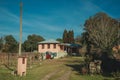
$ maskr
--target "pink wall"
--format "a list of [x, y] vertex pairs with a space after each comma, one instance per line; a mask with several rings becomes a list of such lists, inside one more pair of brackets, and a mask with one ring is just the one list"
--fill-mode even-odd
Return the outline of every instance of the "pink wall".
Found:
[[38, 52], [43, 53], [48, 52], [46, 51], [55, 52], [63, 52], [64, 50], [64, 46], [62, 50], [60, 47], [62, 45], [56, 44], [56, 48], [54, 48], [54, 44], [51, 43], [50, 46], [50, 48], [48, 48], [48, 44], [44, 44], [44, 49], [42, 49], [42, 44], [39, 44], [38, 47]]

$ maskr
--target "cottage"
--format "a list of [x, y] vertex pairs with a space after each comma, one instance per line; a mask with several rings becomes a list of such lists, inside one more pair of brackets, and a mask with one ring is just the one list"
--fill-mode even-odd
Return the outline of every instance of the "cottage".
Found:
[[79, 53], [79, 48], [82, 47], [78, 44], [71, 44], [65, 43], [61, 43], [55, 40], [47, 40], [45, 41], [39, 42], [38, 45], [38, 52], [40, 53], [44, 53], [49, 52], [58, 54], [57, 55], [57, 57], [63, 57], [67, 55], [67, 53], [70, 55], [72, 55], [73, 52], [73, 55], [76, 55], [76, 53]]
[[55, 53], [57, 54], [56, 58], [63, 57], [67, 55], [67, 54], [64, 50], [64, 45], [61, 45], [61, 43], [57, 41], [53, 40], [46, 40], [48, 41], [43, 41], [38, 43], [38, 52], [40, 53], [44, 53], [48, 52]]
[[52, 52], [64, 52], [64, 46], [59, 44], [61, 43], [60, 42], [53, 40], [46, 40], [48, 41], [43, 41], [38, 43], [38, 51], [39, 53]]

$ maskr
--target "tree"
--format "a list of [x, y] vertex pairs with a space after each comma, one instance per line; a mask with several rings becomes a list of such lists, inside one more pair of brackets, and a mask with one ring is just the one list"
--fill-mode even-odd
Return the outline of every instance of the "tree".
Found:
[[6, 36], [5, 37], [5, 42], [4, 46], [3, 51], [6, 52], [14, 53], [18, 51], [18, 44], [14, 37], [12, 35], [8, 35]]
[[81, 38], [82, 40], [81, 35], [77, 35], [75, 39], [75, 43], [81, 44]]
[[76, 42], [74, 40], [74, 32], [75, 31], [71, 30], [71, 43], [72, 43]]
[[68, 41], [67, 30], [65, 29], [63, 33], [63, 43], [67, 43]]
[[3, 41], [4, 41], [2, 37], [0, 39], [0, 51], [2, 51], [3, 45]]
[[63, 35], [63, 42], [66, 43], [74, 43], [74, 31], [72, 30], [67, 31], [65, 28]]
[[59, 41], [61, 43], [64, 41], [60, 38], [57, 38], [56, 41]]
[[73, 30], [69, 30], [67, 37], [68, 35], [68, 43], [74, 43], [74, 34]]
[[44, 37], [34, 34], [30, 35], [28, 35], [27, 40], [25, 40], [23, 44], [23, 48], [26, 52], [30, 52], [38, 49], [36, 48], [38, 47], [37, 44], [38, 42], [46, 40], [43, 38]]
[[88, 34], [89, 40], [90, 42], [103, 50], [107, 51], [109, 54], [111, 50], [112, 50], [113, 46], [117, 44], [120, 38], [119, 33], [120, 29], [119, 26], [120, 26], [118, 21], [114, 19], [113, 19], [106, 14], [101, 12], [99, 13], [98, 13], [94, 16], [91, 17], [87, 20], [86, 21], [84, 27], [85, 25], [85, 30]]
[[83, 32], [81, 35], [81, 40], [80, 40], [82, 45], [86, 45], [89, 44], [89, 36], [87, 32]]

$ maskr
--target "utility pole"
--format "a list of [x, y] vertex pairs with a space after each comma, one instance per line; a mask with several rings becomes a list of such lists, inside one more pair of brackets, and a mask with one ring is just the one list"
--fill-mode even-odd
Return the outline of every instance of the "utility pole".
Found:
[[21, 56], [22, 44], [22, 9], [23, 3], [22, 5], [22, 0], [21, 0], [20, 5], [20, 36], [19, 49], [19, 54], [18, 61], [17, 70], [17, 74], [21, 76], [25, 76], [26, 74], [27, 61], [27, 57], [23, 56], [25, 57]]
[[19, 42], [19, 56], [21, 56], [22, 44], [22, 7], [23, 5], [21, 0], [20, 5], [20, 29]]

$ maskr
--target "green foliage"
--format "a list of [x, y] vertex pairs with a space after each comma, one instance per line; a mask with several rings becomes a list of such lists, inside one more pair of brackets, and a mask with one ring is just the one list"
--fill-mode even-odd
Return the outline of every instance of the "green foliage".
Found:
[[112, 76], [116, 78], [120, 78], [120, 72], [118, 70], [117, 72], [113, 72], [112, 75]]
[[65, 28], [63, 35], [63, 42], [66, 43], [68, 42], [67, 31]]
[[67, 31], [65, 28], [63, 35], [63, 42], [66, 43], [74, 43], [74, 31], [72, 30]]
[[3, 47], [3, 52], [7, 52], [14, 53], [18, 51], [18, 44], [14, 37], [11, 35], [7, 35], [6, 37], [5, 35], [4, 41], [5, 39], [5, 43]]
[[85, 58], [85, 63], [88, 64], [89, 64], [89, 63], [92, 59], [92, 57], [87, 55]]
[[3, 41], [4, 41], [2, 37], [0, 39], [0, 51], [2, 51], [3, 45]]
[[69, 42], [67, 43], [74, 43], [74, 34], [73, 30], [70, 30], [68, 33], [68, 40]]
[[120, 54], [120, 49], [118, 49], [118, 54]]
[[97, 14], [91, 17], [87, 20], [86, 21], [84, 27], [85, 25], [85, 29], [88, 34], [88, 42], [90, 42], [96, 46], [102, 49], [103, 50], [109, 51], [112, 50], [112, 47], [117, 44], [120, 38], [118, 37], [120, 37], [119, 34], [120, 27], [119, 23], [120, 24], [117, 20], [113, 19], [106, 14], [104, 13], [97, 13]]
[[60, 38], [57, 38], [56, 41], [58, 41], [62, 43], [64, 41]]
[[89, 42], [89, 36], [87, 32], [83, 32], [81, 36], [81, 41], [82, 45], [86, 45], [89, 44], [90, 40]]
[[37, 43], [44, 40], [45, 39], [41, 36], [33, 34], [34, 35], [28, 35], [27, 40], [25, 40], [23, 44], [23, 48], [25, 52], [30, 52], [36, 50], [37, 50], [37, 45], [38, 47]]
[[87, 54], [89, 54], [90, 53], [92, 44], [89, 37], [89, 33], [87, 32], [83, 32], [81, 38], [81, 44], [84, 46], [86, 46]]
[[75, 39], [75, 43], [77, 43], [81, 44], [81, 39], [82, 39], [81, 35], [77, 35]]

